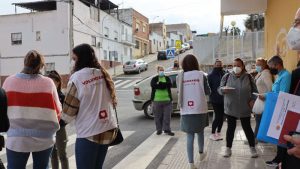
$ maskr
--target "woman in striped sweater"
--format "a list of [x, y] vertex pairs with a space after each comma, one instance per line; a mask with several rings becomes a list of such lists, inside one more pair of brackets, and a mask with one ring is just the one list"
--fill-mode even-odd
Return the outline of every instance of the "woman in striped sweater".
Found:
[[54, 142], [54, 135], [59, 128], [59, 118], [61, 110], [61, 106], [54, 82], [50, 78], [40, 75], [40, 71], [44, 65], [44, 59], [42, 55], [33, 49], [27, 53], [24, 62], [24, 67], [21, 73], [18, 73], [7, 78], [4, 83], [3, 86], [7, 94], [8, 104], [8, 116], [10, 123], [10, 127], [7, 133], [7, 155], [8, 169], [25, 169], [30, 153], [32, 153], [33, 159], [33, 169], [47, 169]]

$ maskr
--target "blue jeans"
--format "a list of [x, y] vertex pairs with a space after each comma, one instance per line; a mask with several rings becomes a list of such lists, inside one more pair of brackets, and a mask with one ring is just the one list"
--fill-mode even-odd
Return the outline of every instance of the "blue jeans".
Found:
[[[187, 151], [189, 163], [194, 163], [194, 139], [195, 133], [187, 133]], [[204, 131], [203, 131], [199, 133], [196, 133], [198, 138], [198, 141], [199, 153], [203, 153], [204, 149]]]
[[103, 164], [107, 153], [108, 147], [108, 145], [103, 145], [92, 142], [85, 138], [77, 138], [76, 141], [75, 148], [75, 152], [77, 169], [102, 169]]
[[[27, 162], [30, 155], [30, 152], [22, 153], [24, 152], [17, 152], [7, 149], [6, 148], [7, 160], [8, 165], [7, 169], [26, 169]], [[33, 164], [33, 169], [47, 169], [50, 167], [48, 166], [50, 157], [53, 147], [50, 148], [42, 151], [36, 152], [32, 152]]]

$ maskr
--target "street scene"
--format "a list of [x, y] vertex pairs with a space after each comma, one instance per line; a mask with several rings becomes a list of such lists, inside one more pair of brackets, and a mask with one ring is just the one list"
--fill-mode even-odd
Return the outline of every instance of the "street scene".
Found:
[[298, 169], [300, 165], [300, 3], [296, 0], [247, 0], [243, 2], [236, 0], [219, 0], [212, 2], [199, 2], [187, 0], [186, 4], [167, 0], [162, 2], [158, 0], [138, 2], [130, 0], [10, 0], [6, 2], [0, 2], [0, 94], [0, 169], [171, 169]]

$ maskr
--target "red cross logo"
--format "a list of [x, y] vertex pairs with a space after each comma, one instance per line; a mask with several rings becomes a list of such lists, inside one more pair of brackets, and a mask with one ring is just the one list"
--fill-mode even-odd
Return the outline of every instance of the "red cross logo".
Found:
[[188, 101], [188, 106], [193, 107], [194, 105], [194, 101]]
[[99, 112], [99, 117], [100, 119], [104, 119], [108, 117], [107, 112], [106, 110], [103, 110]]

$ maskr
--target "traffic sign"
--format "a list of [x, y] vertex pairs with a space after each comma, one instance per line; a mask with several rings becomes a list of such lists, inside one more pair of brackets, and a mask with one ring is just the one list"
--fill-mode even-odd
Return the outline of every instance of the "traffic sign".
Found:
[[182, 44], [181, 40], [176, 40], [176, 49], [181, 49], [183, 47], [181, 46]]
[[168, 49], [167, 52], [167, 58], [174, 58], [175, 56], [175, 50], [173, 49]]

